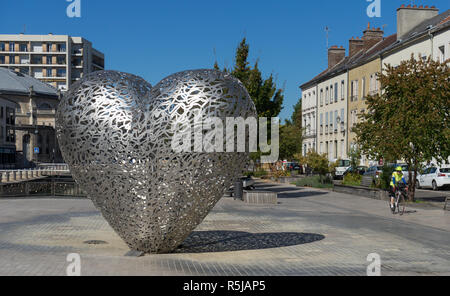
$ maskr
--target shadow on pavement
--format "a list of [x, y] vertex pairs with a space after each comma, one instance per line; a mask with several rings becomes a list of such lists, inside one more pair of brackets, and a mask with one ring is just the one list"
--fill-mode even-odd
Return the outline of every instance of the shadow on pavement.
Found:
[[221, 252], [252, 250], [256, 250], [274, 248], [285, 247], [310, 243], [322, 240], [326, 237], [320, 234], [302, 233], [292, 233], [288, 232], [282, 233], [252, 233], [236, 231], [203, 231], [201, 232], [194, 232], [183, 242], [182, 246], [175, 251], [175, 253], [198, 253]]
[[259, 191], [275, 192], [278, 193], [278, 198], [298, 198], [314, 196], [327, 194], [327, 192], [319, 191], [311, 191], [307, 190], [307, 188], [287, 186], [283, 186], [282, 184], [278, 185], [265, 184], [257, 183], [256, 186], [256, 190]]

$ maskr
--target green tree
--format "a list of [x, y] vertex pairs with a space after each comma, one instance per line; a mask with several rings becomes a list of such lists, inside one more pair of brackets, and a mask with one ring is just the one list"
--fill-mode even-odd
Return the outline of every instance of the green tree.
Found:
[[349, 152], [350, 164], [351, 167], [353, 172], [356, 173], [358, 172], [356, 170], [360, 162], [361, 158], [361, 153], [360, 149], [356, 147], [352, 147]]
[[294, 104], [294, 109], [293, 113], [291, 117], [291, 122], [300, 129], [305, 128], [307, 128], [302, 126], [302, 101], [301, 97], [295, 106]]
[[386, 64], [386, 70], [378, 76], [382, 89], [382, 95], [368, 96], [367, 101], [368, 112], [359, 116], [363, 121], [357, 124], [354, 130], [357, 135], [357, 141], [361, 148], [362, 152], [375, 159], [394, 160], [403, 160], [409, 165], [410, 200], [414, 200], [416, 176], [422, 162], [431, 161], [433, 157], [439, 162], [447, 160], [450, 154], [450, 126], [449, 122], [450, 96], [450, 78], [449, 60], [443, 63], [436, 62], [430, 58], [426, 60], [416, 59], [412, 55], [410, 59], [402, 62], [397, 68]]
[[[258, 66], [259, 64], [258, 60], [252, 69], [248, 61], [250, 47], [245, 38], [243, 38], [236, 51], [235, 64], [232, 70], [230, 71], [232, 75], [241, 81], [247, 89], [256, 107], [257, 111], [259, 117], [265, 117], [269, 118], [278, 116], [281, 111], [284, 97], [282, 88], [278, 90], [272, 74], [266, 79], [264, 79]], [[218, 69], [220, 67], [216, 64], [214, 68]]]
[[293, 160], [296, 154], [301, 153], [302, 145], [302, 134], [301, 130], [297, 128], [297, 126], [290, 124], [286, 124], [280, 127], [280, 133], [280, 148], [279, 146], [280, 159]]
[[309, 151], [306, 156], [307, 157], [301, 157], [300, 160], [302, 163], [308, 165], [313, 171], [315, 173], [319, 174], [321, 183], [324, 183], [324, 178], [330, 171], [330, 165], [326, 154], [318, 154], [317, 152], [313, 151]]

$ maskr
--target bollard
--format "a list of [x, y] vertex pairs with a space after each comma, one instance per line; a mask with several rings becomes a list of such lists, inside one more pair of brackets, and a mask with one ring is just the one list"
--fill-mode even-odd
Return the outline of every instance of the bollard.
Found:
[[17, 181], [17, 172], [15, 171], [12, 172], [13, 181]]

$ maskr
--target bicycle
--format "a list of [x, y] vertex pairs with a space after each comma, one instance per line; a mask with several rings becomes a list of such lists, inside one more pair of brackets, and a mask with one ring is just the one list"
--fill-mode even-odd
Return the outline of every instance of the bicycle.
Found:
[[395, 199], [394, 206], [392, 209], [389, 200], [389, 206], [393, 214], [400, 214], [400, 216], [404, 215], [406, 207], [406, 202], [408, 198], [408, 188], [406, 184], [400, 183], [396, 186], [395, 196], [394, 199]]

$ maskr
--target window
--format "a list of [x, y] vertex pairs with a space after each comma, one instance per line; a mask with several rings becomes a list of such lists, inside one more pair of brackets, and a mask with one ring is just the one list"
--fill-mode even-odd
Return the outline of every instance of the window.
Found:
[[27, 44], [20, 44], [19, 49], [20, 52], [27, 52], [28, 51], [27, 48]]
[[345, 83], [343, 79], [341, 82], [341, 100], [344, 100], [345, 98], [345, 91], [344, 93], [345, 89]]
[[333, 111], [330, 111], [330, 130], [329, 130], [331, 134], [333, 131]]
[[359, 91], [358, 87], [359, 81], [357, 80], [356, 79], [353, 83], [353, 90], [352, 101], [357, 101], [358, 99]]
[[323, 106], [323, 89], [321, 89], [320, 92], [320, 105]]
[[65, 56], [61, 55], [60, 54], [57, 58], [57, 64], [58, 64], [62, 65], [66, 63], [66, 61]]
[[325, 104], [328, 105], [329, 99], [329, 89], [330, 88], [326, 87], [325, 100]]
[[0, 110], [0, 119], [3, 119], [4, 115], [4, 107], [1, 107]]
[[15, 43], [14, 42], [10, 42], [9, 45], [9, 50], [10, 52], [14, 52], [15, 50]]
[[34, 64], [42, 64], [42, 56], [32, 56], [32, 58], [31, 63]]
[[328, 134], [328, 113], [329, 112], [325, 113], [325, 134]]
[[52, 70], [53, 69], [49, 68], [47, 70], [47, 75], [45, 76], [49, 77], [53, 77]]
[[0, 64], [4, 64], [5, 62], [5, 56], [0, 56]]
[[57, 72], [57, 77], [65, 77], [66, 73], [66, 69], [58, 69]]
[[14, 55], [10, 55], [9, 58], [9, 64], [15, 64], [15, 60]]
[[0, 51], [5, 51], [5, 43], [1, 42], [0, 43]]
[[14, 125], [15, 123], [15, 109], [13, 108], [6, 107], [6, 124], [9, 125]]
[[344, 131], [345, 115], [344, 112], [344, 108], [342, 108], [341, 111], [340, 121], [341, 125], [341, 131]]
[[320, 114], [320, 133], [322, 136], [323, 132], [323, 114]]
[[57, 47], [57, 51], [60, 52], [66, 52], [66, 44], [64, 43], [60, 44], [58, 44]]
[[14, 143], [15, 141], [15, 133], [13, 128], [9, 127], [7, 127], [6, 130], [6, 142]]
[[333, 96], [334, 92], [333, 91], [333, 85], [331, 85], [330, 88], [330, 104], [332, 104], [334, 99]]
[[338, 142], [339, 141], [335, 140], [334, 154], [334, 158], [337, 159], [338, 157]]
[[445, 46], [440, 46], [439, 49], [439, 62], [442, 63], [445, 61]]
[[366, 92], [366, 81], [365, 77], [363, 78], [362, 79], [362, 95], [361, 97], [363, 101], [364, 99], [366, 94], [365, 90]]
[[336, 109], [335, 114], [335, 132], [339, 131], [338, 130], [338, 112]]
[[335, 83], [335, 93], [334, 97], [336, 104], [338, 101], [338, 83]]
[[52, 63], [52, 57], [51, 56], [47, 56], [46, 59], [46, 64], [47, 64], [51, 65]]

